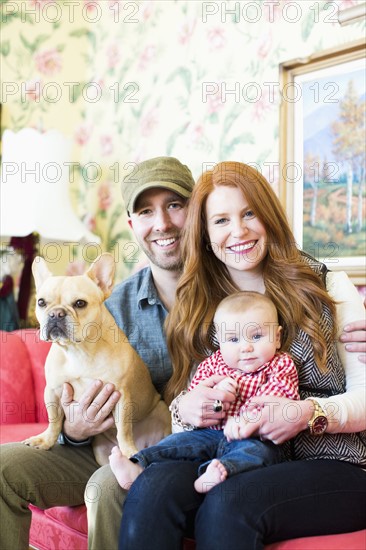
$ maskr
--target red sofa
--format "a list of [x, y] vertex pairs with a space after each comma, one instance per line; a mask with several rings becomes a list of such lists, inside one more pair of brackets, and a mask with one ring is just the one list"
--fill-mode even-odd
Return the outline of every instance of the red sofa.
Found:
[[[0, 399], [1, 407], [0, 430], [0, 443], [19, 441], [26, 437], [41, 432], [47, 422], [46, 410], [43, 401], [43, 391], [45, 383], [44, 372], [44, 364], [50, 345], [40, 340], [37, 330], [26, 329], [10, 333], [0, 331], [1, 344], [0, 351]], [[30, 545], [38, 550], [87, 550], [87, 528], [86, 509], [84, 505], [75, 507], [55, 507], [44, 511], [32, 506], [32, 521], [30, 537]], [[265, 550], [342, 550], [346, 548], [353, 550], [366, 550], [366, 530], [358, 532], [336, 535], [294, 539], [269, 545]], [[184, 550], [194, 550], [194, 541], [185, 540]]]

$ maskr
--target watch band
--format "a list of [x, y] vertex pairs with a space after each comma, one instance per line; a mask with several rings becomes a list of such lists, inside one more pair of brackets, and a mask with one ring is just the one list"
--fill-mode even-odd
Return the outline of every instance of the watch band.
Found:
[[80, 441], [77, 441], [73, 440], [67, 436], [62, 432], [61, 431], [58, 437], [57, 442], [62, 445], [68, 445], [76, 447], [82, 447], [87, 446], [91, 444], [93, 440], [93, 437], [89, 437], [88, 439]]
[[312, 415], [308, 422], [309, 432], [310, 430], [310, 435], [315, 436], [319, 436], [323, 435], [326, 430], [328, 425], [328, 421], [327, 416], [325, 412], [319, 403], [315, 399], [309, 398], [306, 400], [313, 402], [314, 410]]

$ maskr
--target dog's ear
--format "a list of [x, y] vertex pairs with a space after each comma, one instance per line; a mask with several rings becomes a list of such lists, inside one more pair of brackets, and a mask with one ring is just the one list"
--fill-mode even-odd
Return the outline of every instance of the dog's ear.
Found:
[[52, 276], [52, 273], [50, 272], [44, 259], [38, 256], [34, 260], [32, 264], [32, 270], [35, 282], [36, 290], [37, 291], [46, 279]]
[[97, 258], [86, 272], [85, 274], [93, 280], [103, 292], [106, 299], [110, 294], [113, 286], [115, 270], [115, 264], [114, 259], [112, 255], [108, 253], [104, 253]]

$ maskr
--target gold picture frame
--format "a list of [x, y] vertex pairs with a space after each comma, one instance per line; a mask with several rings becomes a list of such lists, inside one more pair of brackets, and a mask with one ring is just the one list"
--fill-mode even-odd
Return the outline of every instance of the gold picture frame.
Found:
[[365, 180], [366, 176], [365, 141], [365, 62], [366, 42], [358, 40], [343, 46], [315, 54], [307, 58], [287, 61], [280, 65], [281, 104], [280, 109], [280, 199], [286, 210], [298, 246], [328, 265], [329, 269], [346, 271], [356, 285], [365, 285], [365, 219], [366, 215]]

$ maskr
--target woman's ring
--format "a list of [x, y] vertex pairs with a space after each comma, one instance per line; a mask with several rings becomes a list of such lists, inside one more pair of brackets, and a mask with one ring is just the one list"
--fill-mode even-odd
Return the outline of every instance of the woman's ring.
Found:
[[223, 404], [221, 400], [215, 400], [214, 404], [213, 405], [213, 410], [216, 414], [216, 412], [221, 412], [223, 409]]

